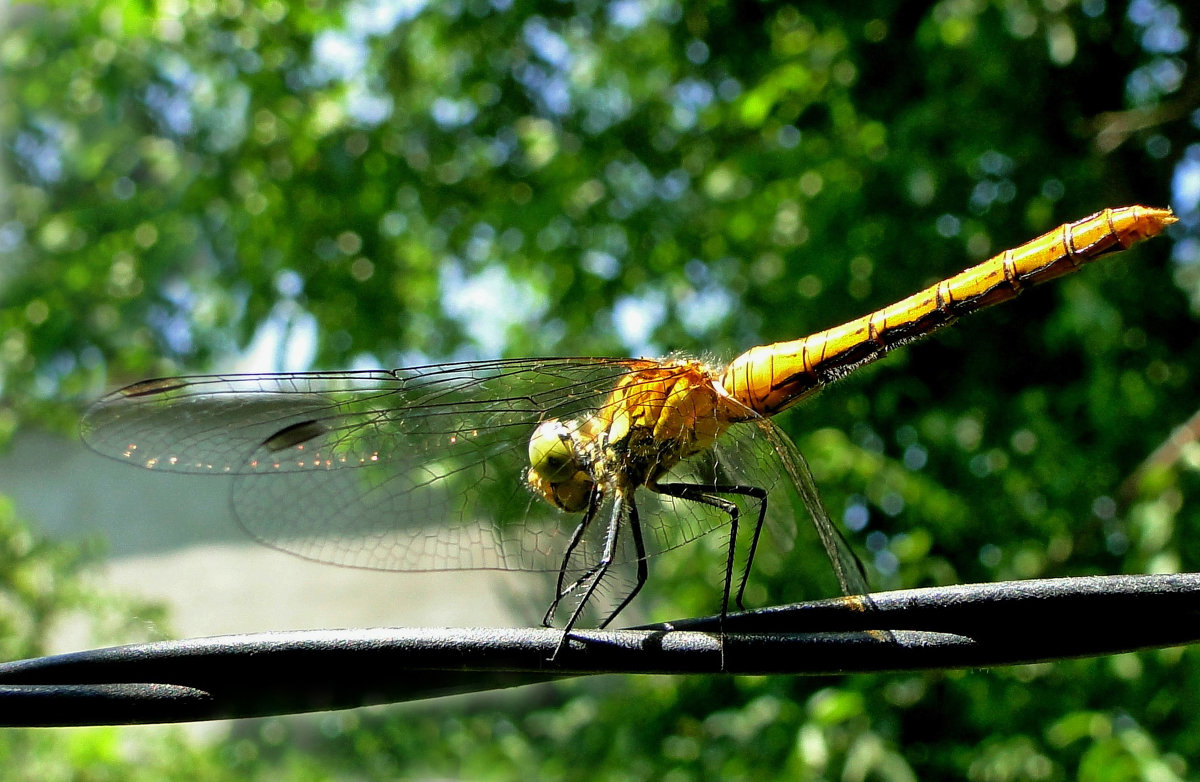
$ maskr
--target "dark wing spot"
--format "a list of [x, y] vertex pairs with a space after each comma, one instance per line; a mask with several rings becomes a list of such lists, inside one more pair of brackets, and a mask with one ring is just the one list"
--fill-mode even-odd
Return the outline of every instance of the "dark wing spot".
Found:
[[317, 420], [309, 420], [292, 424], [280, 430], [264, 440], [262, 444], [268, 451], [275, 452], [287, 450], [320, 436], [329, 431], [323, 423]]

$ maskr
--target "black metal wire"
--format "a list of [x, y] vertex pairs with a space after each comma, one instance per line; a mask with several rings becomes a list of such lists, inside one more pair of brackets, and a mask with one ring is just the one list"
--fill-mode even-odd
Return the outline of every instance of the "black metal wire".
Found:
[[1006, 582], [898, 591], [773, 607], [728, 615], [722, 624], [716, 616], [613, 631], [575, 630], [560, 654], [551, 661], [563, 633], [550, 629], [369, 629], [276, 632], [129, 645], [0, 664], [0, 726], [47, 726], [177, 722], [337, 709], [510, 687], [558, 678], [603, 673], [820, 674], [1005, 665], [1193, 643], [1200, 640], [1200, 574], [1112, 576]]

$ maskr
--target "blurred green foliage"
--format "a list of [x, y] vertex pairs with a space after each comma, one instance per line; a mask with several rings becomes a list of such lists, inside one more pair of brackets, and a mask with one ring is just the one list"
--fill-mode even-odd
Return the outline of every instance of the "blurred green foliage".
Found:
[[[231, 367], [241, 351], [283, 335], [254, 368], [379, 366], [485, 355], [688, 353], [727, 358], [752, 344], [802, 335], [856, 316], [1064, 222], [1114, 204], [1175, 202], [1185, 221], [1164, 238], [973, 319], [858, 374], [783, 420], [808, 455], [833, 515], [848, 520], [877, 586], [1198, 568], [1195, 445], [1165, 451], [1141, 482], [1121, 484], [1197, 408], [1195, 308], [1200, 297], [1187, 166], [1197, 153], [1196, 7], [1157, 0], [961, 0], [841, 3], [451, 0], [437, 3], [207, 0], [135, 3], [11, 4], [0, 48], [0, 128], [5, 148], [0, 244], [0, 439], [31, 423], [68, 429], [82, 399], [141, 376]], [[271, 720], [194, 763], [194, 778], [277, 773], [319, 779], [325, 766], [357, 775], [598, 778], [1163, 779], [1193, 777], [1200, 717], [1193, 699], [1200, 663], [1189, 649], [1007, 669], [819, 679], [634, 679], [570, 684], [555, 696], [329, 715], [315, 736], [292, 736], [303, 724]], [[67, 779], [74, 761], [138, 765], [110, 731], [25, 735], [26, 778]], [[720, 555], [677, 558], [654, 568], [646, 602], [659, 617], [712, 611]], [[755, 598], [787, 600], [813, 566], [814, 551], [766, 554]], [[70, 765], [40, 774], [57, 734], [73, 745]], [[38, 598], [15, 598], [37, 626]], [[37, 652], [15, 640], [9, 655]]]

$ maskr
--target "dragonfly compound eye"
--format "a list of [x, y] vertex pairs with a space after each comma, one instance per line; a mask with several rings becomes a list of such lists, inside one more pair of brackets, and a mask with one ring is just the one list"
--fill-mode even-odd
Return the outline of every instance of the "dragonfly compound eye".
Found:
[[575, 453], [569, 429], [559, 420], [553, 419], [541, 423], [535, 430], [530, 440], [528, 451], [531, 468], [541, 477], [551, 483], [558, 483], [570, 479], [581, 467]]
[[594, 484], [576, 453], [570, 429], [559, 420], [548, 420], [539, 425], [531, 437], [528, 448], [530, 464], [527, 479], [529, 486], [550, 504], [569, 512], [581, 511], [587, 506]]

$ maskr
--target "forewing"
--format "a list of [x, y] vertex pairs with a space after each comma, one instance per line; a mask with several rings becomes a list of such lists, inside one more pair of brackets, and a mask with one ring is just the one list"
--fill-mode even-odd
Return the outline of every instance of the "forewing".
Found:
[[184, 377], [140, 383], [101, 399], [84, 417], [83, 434], [90, 447], [115, 458], [162, 471], [235, 475], [232, 503], [236, 518], [255, 539], [301, 556], [341, 565], [390, 570], [489, 568], [555, 571], [563, 540], [577, 520], [534, 498], [525, 486], [528, 438], [537, 424], [548, 418], [573, 418], [600, 406], [620, 376], [641, 366], [641, 362], [598, 359], [546, 359], [448, 364], [390, 371]]

